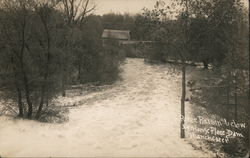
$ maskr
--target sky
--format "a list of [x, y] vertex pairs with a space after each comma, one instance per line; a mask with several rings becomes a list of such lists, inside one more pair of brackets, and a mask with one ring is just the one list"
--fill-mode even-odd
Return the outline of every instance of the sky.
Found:
[[[148, 8], [152, 8], [154, 5], [156, 1], [157, 0], [94, 0], [94, 2], [97, 6], [96, 11], [95, 9], [95, 14], [99, 14], [100, 15], [111, 12], [118, 13], [126, 13], [135, 14], [141, 12], [141, 11], [144, 7]], [[171, 0], [167, 0], [165, 1], [169, 1]]]
[[[114, 12], [115, 13], [128, 13], [133, 14], [140, 13], [144, 7], [151, 9], [154, 5], [156, 1], [157, 0], [92, 0], [97, 6], [95, 12], [95, 14], [102, 15], [106, 13]], [[164, 0], [166, 4], [166, 5], [171, 4], [171, 0]], [[244, 1], [245, 5], [248, 5], [248, 0], [241, 0]]]

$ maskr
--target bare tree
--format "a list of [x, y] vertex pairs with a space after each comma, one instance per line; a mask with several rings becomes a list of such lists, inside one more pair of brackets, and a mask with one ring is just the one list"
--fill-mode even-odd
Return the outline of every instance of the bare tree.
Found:
[[[43, 82], [41, 88], [41, 98], [38, 110], [35, 117], [36, 117], [37, 120], [40, 116], [44, 105], [45, 95], [46, 92], [48, 96], [48, 81], [50, 65], [51, 43], [51, 30], [49, 27], [50, 20], [49, 18], [51, 15], [51, 10], [48, 5], [49, 4], [45, 4], [45, 5], [40, 6], [37, 8], [36, 8], [38, 16], [40, 17], [40, 19], [45, 31], [46, 47], [45, 49], [47, 54], [45, 66], [46, 66], [45, 71], [43, 77]], [[47, 99], [49, 98], [47, 97], [46, 97]]]
[[[60, 72], [58, 68], [60, 64], [59, 60], [61, 60], [58, 52], [62, 52], [62, 47], [57, 44], [62, 42], [65, 39], [61, 37], [65, 34], [63, 23], [64, 25], [64, 20], [62, 14], [56, 10], [52, 4], [43, 2], [36, 3], [32, 0], [14, 0], [8, 1], [6, 0], [0, 8], [0, 19], [1, 23], [0, 28], [1, 39], [0, 43], [2, 48], [0, 51], [1, 58], [5, 58], [7, 60], [1, 60], [0, 67], [2, 69], [6, 67], [6, 72], [2, 75], [8, 77], [5, 79], [1, 79], [1, 85], [8, 83], [8, 90], [3, 93], [7, 94], [10, 93], [16, 96], [14, 102], [18, 104], [19, 114], [20, 117], [24, 117], [27, 108], [27, 118], [32, 119], [32, 115], [36, 113], [35, 119], [38, 119], [42, 112], [45, 104], [48, 105], [50, 100], [56, 93], [59, 86], [58, 81]], [[58, 59], [54, 57], [58, 55]]]
[[62, 5], [61, 7], [66, 17], [66, 20], [67, 24], [81, 24], [83, 21], [86, 15], [91, 12], [95, 10], [96, 5], [94, 5], [90, 6], [90, 0], [61, 0]]
[[[80, 26], [83, 24], [84, 19], [88, 13], [90, 13], [95, 10], [96, 5], [91, 5], [90, 2], [92, 1], [88, 0], [59, 0], [60, 4], [60, 8], [63, 12], [65, 17], [66, 24], [71, 28], [77, 26], [77, 25]], [[66, 64], [62, 64], [61, 70], [62, 68], [61, 81], [61, 88], [62, 96], [65, 96], [66, 94], [67, 77], [68, 76], [67, 69], [68, 69]], [[71, 40], [68, 40], [66, 43], [67, 46], [74, 45]], [[72, 36], [71, 34], [70, 36]], [[72, 34], [72, 31], [71, 32]]]
[[[27, 29], [30, 17], [28, 10], [32, 2], [32, 1], [27, 0], [23, 1], [17, 0], [13, 0], [11, 1], [3, 1], [2, 6], [4, 14], [9, 18], [14, 18], [9, 20], [8, 19], [8, 23], [3, 24], [1, 29], [4, 36], [7, 47], [11, 49], [12, 55], [11, 54], [12, 61], [11, 59], [11, 64], [13, 64], [13, 68], [15, 79], [16, 87], [18, 95], [19, 115], [19, 116], [23, 116], [22, 92], [20, 88], [21, 85], [25, 86], [24, 87], [24, 92], [27, 104], [28, 104], [28, 118], [32, 118], [33, 105], [31, 99], [29, 80], [27, 73], [27, 71], [24, 59], [25, 53], [25, 44], [27, 39], [28, 33]], [[18, 79], [21, 79], [22, 83], [19, 82]], [[15, 60], [15, 65], [14, 63]]]

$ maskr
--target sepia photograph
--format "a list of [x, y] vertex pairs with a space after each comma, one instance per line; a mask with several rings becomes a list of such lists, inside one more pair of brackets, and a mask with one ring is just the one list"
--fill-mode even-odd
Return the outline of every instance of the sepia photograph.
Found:
[[197, 158], [250, 158], [250, 107], [249, 14], [249, 0], [0, 0], [0, 158], [88, 158]]

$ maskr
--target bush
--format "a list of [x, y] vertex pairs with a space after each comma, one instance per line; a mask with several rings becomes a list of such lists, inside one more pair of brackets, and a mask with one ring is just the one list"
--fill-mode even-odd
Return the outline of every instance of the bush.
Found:
[[68, 108], [54, 105], [50, 105], [52, 106], [46, 107], [44, 108], [43, 112], [39, 118], [38, 120], [42, 122], [57, 123], [62, 123], [68, 121], [69, 118], [68, 117], [69, 109]]
[[[246, 111], [247, 105], [248, 105], [246, 92], [238, 92], [237, 112], [235, 110], [235, 97], [233, 91], [234, 91], [233, 87], [234, 87], [233, 83], [229, 84], [228, 80], [230, 79], [229, 77], [225, 78], [221, 76], [220, 72], [205, 71], [201, 71], [201, 73], [196, 75], [198, 77], [191, 77], [191, 80], [195, 80], [195, 84], [189, 84], [191, 92], [191, 103], [198, 107], [200, 106], [204, 107], [206, 111], [210, 114], [214, 114], [220, 118], [226, 119], [229, 121], [234, 120], [237, 122], [242, 122], [247, 124], [248, 119], [248, 115]], [[241, 157], [246, 154], [247, 150], [247, 142], [249, 141], [248, 132], [248, 128], [244, 128], [238, 129], [231, 127], [226, 128], [243, 134], [244, 138], [235, 138], [230, 140], [228, 144], [220, 144], [224, 152], [233, 157]], [[201, 112], [196, 110], [200, 108], [198, 108], [193, 110], [193, 115], [201, 115]], [[237, 118], [235, 118], [235, 111], [237, 114]], [[224, 128], [226, 127], [219, 127]], [[226, 129], [219, 129], [224, 130]]]
[[109, 45], [107, 46], [105, 46], [103, 51], [101, 52], [100, 53], [100, 66], [98, 72], [98, 74], [99, 80], [105, 83], [111, 83], [117, 79], [119, 78], [119, 73], [120, 71], [119, 66], [121, 62], [125, 59], [125, 55], [121, 52], [117, 46]]

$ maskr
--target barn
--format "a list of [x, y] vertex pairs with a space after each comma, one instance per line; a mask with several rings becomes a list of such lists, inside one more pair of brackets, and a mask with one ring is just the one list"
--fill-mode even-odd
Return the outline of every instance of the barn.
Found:
[[122, 41], [130, 41], [131, 37], [130, 32], [129, 30], [118, 30], [104, 29], [104, 30], [102, 34], [103, 45], [104, 45], [108, 44], [106, 43], [110, 41], [114, 41], [118, 44], [121, 44]]

